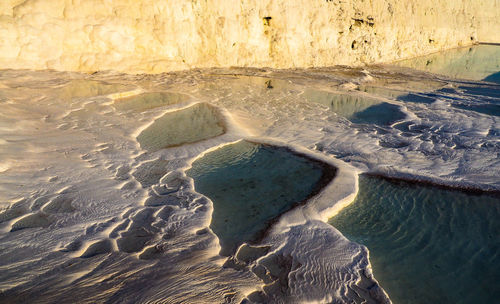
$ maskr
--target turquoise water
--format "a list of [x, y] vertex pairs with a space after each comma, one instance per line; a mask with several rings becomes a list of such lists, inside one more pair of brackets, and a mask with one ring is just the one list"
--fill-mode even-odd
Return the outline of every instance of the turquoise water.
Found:
[[475, 45], [477, 46], [467, 47], [449, 50], [396, 62], [397, 65], [413, 68], [456, 78], [476, 80], [482, 80], [495, 83], [500, 83], [500, 46], [494, 45]]
[[142, 148], [151, 152], [154, 152], [162, 149], [200, 141], [215, 137], [225, 133], [225, 127], [222, 116], [217, 108], [209, 104], [202, 103], [198, 103], [187, 108], [166, 113], [161, 117], [157, 119], [137, 136], [137, 140]]
[[396, 121], [404, 119], [407, 116], [401, 110], [399, 106], [391, 104], [386, 102], [382, 102], [376, 99], [360, 96], [327, 92], [319, 90], [306, 90], [304, 93], [304, 97], [308, 100], [328, 106], [332, 111], [354, 123], [359, 124], [374, 124], [384, 126], [392, 125]]
[[188, 100], [188, 97], [177, 93], [165, 92], [147, 92], [134, 96], [122, 98], [115, 100], [113, 104], [114, 107], [121, 111], [130, 111], [128, 110], [143, 111], [150, 110], [155, 108], [180, 103]]
[[497, 83], [500, 83], [500, 71], [495, 73], [494, 73], [490, 75], [483, 79], [485, 81]]
[[272, 220], [318, 191], [326, 180], [333, 178], [333, 168], [326, 169], [325, 165], [293, 153], [286, 149], [242, 141], [221, 148], [209, 153], [194, 162], [191, 169], [186, 173], [194, 179], [196, 191], [205, 195], [213, 201], [214, 207], [210, 227], [220, 240], [222, 255], [231, 255], [241, 243], [254, 240], [261, 236]]
[[428, 186], [390, 181], [375, 177], [361, 176], [359, 193], [354, 203], [330, 220], [331, 224], [341, 231], [347, 238], [367, 246], [370, 251], [370, 258], [375, 276], [395, 303], [499, 303], [500, 289], [500, 198], [484, 195], [475, 195]]
[[373, 105], [362, 111], [354, 113], [349, 119], [352, 123], [361, 123], [381, 125], [391, 125], [397, 121], [405, 118], [406, 116], [400, 109], [398, 106], [384, 102], [379, 104]]
[[477, 45], [477, 46], [455, 49], [437, 53], [426, 56], [414, 58], [398, 62], [395, 64], [403, 66], [445, 75], [450, 77], [491, 82], [491, 84], [477, 85], [459, 85], [456, 89], [446, 88], [435, 91], [437, 92], [415, 94], [411, 93], [397, 97], [399, 101], [430, 104], [439, 99], [449, 102], [452, 106], [456, 108], [494, 116], [500, 116], [500, 77], [500, 46], [494, 45]]

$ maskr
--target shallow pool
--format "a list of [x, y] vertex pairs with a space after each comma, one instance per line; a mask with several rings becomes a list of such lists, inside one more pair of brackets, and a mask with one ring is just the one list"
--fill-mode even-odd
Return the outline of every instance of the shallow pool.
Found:
[[387, 292], [394, 303], [493, 303], [498, 301], [500, 272], [500, 198], [486, 195], [475, 195], [457, 191], [396, 181], [391, 181], [375, 177], [361, 176], [359, 192], [355, 202], [329, 221], [349, 239], [367, 246], [370, 251], [370, 258], [375, 276]]
[[339, 94], [315, 90], [306, 90], [304, 96], [307, 100], [328, 106], [331, 110], [337, 114], [346, 118], [353, 123], [360, 124], [373, 124], [385, 126], [390, 125], [397, 121], [405, 118], [406, 116], [401, 110], [399, 106], [385, 102], [382, 102], [376, 99], [367, 97], [344, 94]]
[[137, 136], [137, 140], [142, 148], [151, 152], [170, 147], [184, 145], [182, 144], [192, 143], [222, 135], [225, 131], [225, 127], [222, 116], [216, 107], [203, 103], [198, 103], [190, 107], [165, 113], [164, 115], [157, 119]]
[[213, 201], [214, 207], [210, 227], [218, 237], [220, 241], [222, 255], [231, 255], [240, 243], [257, 240], [273, 220], [302, 201], [315, 194], [327, 183], [332, 179], [335, 173], [334, 168], [320, 162], [292, 152], [285, 148], [242, 141], [237, 143], [228, 145], [209, 153], [194, 162], [187, 174], [194, 179], [196, 191], [205, 195]]
[[136, 111], [144, 111], [153, 109], [159, 107], [171, 105], [183, 102], [188, 100], [188, 96], [176, 93], [168, 92], [149, 92], [129, 97], [122, 98], [115, 100], [113, 106], [117, 109], [121, 111], [135, 110]]
[[397, 62], [396, 64], [401, 66], [408, 67], [457, 78], [476, 80], [482, 80], [496, 83], [500, 83], [500, 46], [494, 45], [479, 45], [475, 46], [449, 50]]

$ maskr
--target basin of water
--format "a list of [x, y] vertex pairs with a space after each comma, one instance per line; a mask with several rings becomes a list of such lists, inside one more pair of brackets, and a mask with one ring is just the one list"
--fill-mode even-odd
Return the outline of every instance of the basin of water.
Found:
[[157, 119], [137, 136], [137, 139], [143, 149], [153, 152], [165, 148], [183, 145], [183, 144], [192, 143], [218, 136], [225, 133], [225, 127], [222, 116], [218, 109], [211, 105], [203, 103], [199, 103], [189, 107], [179, 110], [168, 112], [161, 117]]
[[96, 96], [105, 95], [118, 92], [132, 89], [134, 87], [121, 84], [110, 83], [93, 80], [77, 79], [68, 82], [64, 85], [56, 89], [57, 96], [63, 100], [69, 100], [72, 98], [80, 98]]
[[450, 50], [410, 59], [397, 62], [396, 64], [402, 66], [427, 71], [432, 73], [441, 74], [452, 77], [475, 80], [482, 80], [496, 83], [500, 83], [500, 46], [494, 45], [476, 45], [478, 46], [468, 47]]
[[283, 213], [319, 192], [335, 176], [335, 168], [305, 156], [297, 154], [286, 148], [272, 146], [244, 141], [222, 147], [209, 153], [194, 162], [187, 174], [193, 178], [196, 191], [205, 195], [213, 201], [214, 209], [210, 226], [219, 239], [221, 247], [221, 255], [231, 255], [241, 243], [257, 240], [262, 235], [273, 220]]
[[344, 233], [347, 238], [367, 246], [370, 251], [370, 258], [375, 276], [395, 303], [495, 303], [500, 293], [499, 277], [500, 269], [500, 198], [486, 195], [470, 194], [458, 191], [366, 176], [360, 176], [359, 193], [354, 203], [343, 210], [328, 222]]
[[403, 119], [407, 116], [400, 110], [399, 106], [384, 102], [371, 98], [345, 94], [337, 94], [328, 92], [313, 90], [309, 90], [304, 93], [305, 99], [328, 106], [331, 110], [339, 115], [344, 117], [354, 123], [363, 124], [390, 125], [399, 120]]
[[159, 107], [176, 104], [186, 101], [189, 98], [186, 96], [181, 94], [168, 92], [149, 92], [134, 96], [123, 98], [118, 99], [113, 103], [114, 107], [121, 111], [135, 110], [136, 111], [143, 111], [153, 109]]

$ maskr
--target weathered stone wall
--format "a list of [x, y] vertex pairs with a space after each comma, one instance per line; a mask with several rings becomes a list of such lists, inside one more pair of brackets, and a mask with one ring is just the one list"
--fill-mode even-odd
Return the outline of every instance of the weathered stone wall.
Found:
[[481, 42], [500, 43], [500, 0], [489, 0], [491, 1], [478, 2], [477, 12], [475, 16], [477, 20], [478, 37]]
[[500, 42], [500, 0], [321, 0], [256, 0], [238, 1], [216, 0], [37, 0], [1, 0], [0, 5], [0, 68], [54, 69], [80, 71], [111, 70], [152, 73], [199, 67], [249, 66], [283, 68], [328, 66], [340, 64], [351, 65], [391, 61], [482, 41]]

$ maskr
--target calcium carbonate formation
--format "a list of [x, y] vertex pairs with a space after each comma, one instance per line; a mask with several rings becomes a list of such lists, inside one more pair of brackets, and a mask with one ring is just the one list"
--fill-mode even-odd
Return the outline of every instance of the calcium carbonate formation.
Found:
[[0, 6], [0, 65], [3, 68], [26, 69], [49, 69], [79, 71], [114, 70], [132, 73], [153, 73], [193, 68], [241, 66], [281, 68], [312, 67], [339, 65], [356, 65], [389, 61], [421, 55], [445, 49], [482, 42], [498, 42], [500, 30], [500, 0], [458, 0], [446, 1], [424, 0], [323, 1], [315, 0], [252, 0], [243, 2], [218, 0], [198, 1], [118, 0], [114, 1], [100, 0], [2, 0]]

